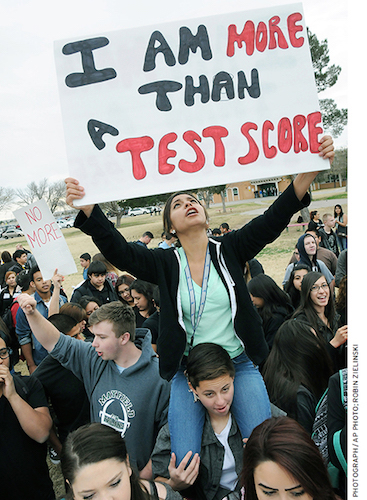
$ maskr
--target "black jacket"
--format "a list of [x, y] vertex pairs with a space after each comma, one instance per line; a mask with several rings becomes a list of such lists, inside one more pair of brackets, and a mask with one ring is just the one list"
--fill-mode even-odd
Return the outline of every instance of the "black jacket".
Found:
[[108, 280], [106, 278], [104, 287], [101, 291], [97, 290], [91, 283], [89, 278], [77, 288], [74, 291], [71, 298], [71, 302], [78, 302], [81, 297], [87, 295], [95, 297], [102, 301], [103, 304], [114, 301], [117, 301], [118, 299], [117, 295], [114, 289]]
[[[160, 371], [162, 377], [169, 380], [174, 376], [181, 362], [187, 342], [178, 290], [179, 286], [180, 261], [177, 249], [148, 249], [133, 243], [128, 243], [122, 235], [104, 215], [97, 204], [88, 219], [82, 211], [78, 215], [74, 225], [93, 238], [94, 243], [108, 260], [119, 269], [126, 271], [143, 280], [158, 284], [160, 292], [160, 326], [157, 349], [159, 355]], [[245, 263], [256, 256], [267, 244], [275, 240], [287, 226], [293, 214], [309, 204], [310, 200], [308, 193], [301, 202], [296, 197], [292, 183], [277, 200], [262, 215], [257, 217], [240, 229], [229, 233], [225, 237], [209, 238], [209, 249], [212, 262], [228, 292], [231, 306], [235, 333], [243, 344], [250, 359], [258, 366], [268, 354], [268, 347], [265, 340], [261, 319], [251, 301], [243, 275]]]

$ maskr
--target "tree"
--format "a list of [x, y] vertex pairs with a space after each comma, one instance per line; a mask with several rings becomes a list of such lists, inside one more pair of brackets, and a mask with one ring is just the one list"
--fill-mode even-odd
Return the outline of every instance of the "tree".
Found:
[[0, 211], [7, 207], [13, 200], [14, 198], [14, 193], [13, 189], [0, 187]]
[[336, 188], [337, 186], [342, 187], [342, 180], [347, 178], [347, 161], [348, 151], [346, 148], [342, 148], [335, 151], [335, 157], [332, 165], [330, 169], [325, 171], [320, 172], [316, 177], [315, 182], [319, 183], [330, 182], [334, 182]]
[[[340, 66], [333, 65], [329, 65], [330, 61], [328, 43], [326, 39], [320, 42], [316, 36], [307, 29], [316, 85], [317, 89], [319, 93], [335, 85], [342, 70]], [[333, 99], [320, 99], [320, 107], [323, 118], [323, 124], [325, 129], [331, 132], [334, 137], [338, 137], [342, 132], [347, 122], [347, 109], [338, 109], [336, 104]]]
[[123, 201], [112, 201], [110, 202], [105, 202], [101, 204], [101, 208], [105, 211], [111, 216], [116, 217], [116, 227], [119, 227], [121, 223], [121, 219], [124, 214], [126, 210], [126, 208]]
[[226, 211], [225, 202], [225, 198], [224, 194], [225, 192], [226, 186], [225, 184], [223, 185], [219, 185], [202, 188], [197, 191], [204, 201], [207, 209], [208, 208], [210, 207], [210, 203], [212, 200], [213, 194], [220, 194], [221, 196], [223, 208], [223, 212], [225, 213]]
[[38, 183], [33, 181], [27, 185], [27, 187], [23, 190], [19, 188], [15, 190], [15, 194], [20, 200], [19, 204], [21, 205], [25, 204], [28, 205], [44, 198], [52, 213], [54, 213], [58, 207], [62, 207], [65, 206], [64, 195], [65, 197], [65, 186], [64, 181], [57, 181], [49, 185], [49, 181], [45, 178]]

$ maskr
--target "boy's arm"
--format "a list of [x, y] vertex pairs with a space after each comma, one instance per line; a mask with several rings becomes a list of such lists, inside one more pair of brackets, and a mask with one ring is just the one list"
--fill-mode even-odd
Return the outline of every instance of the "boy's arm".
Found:
[[23, 292], [18, 298], [18, 302], [24, 313], [28, 321], [30, 328], [37, 339], [48, 352], [52, 351], [60, 337], [60, 333], [52, 323], [51, 323], [45, 318], [40, 313], [36, 308], [36, 300], [31, 296]]
[[58, 270], [56, 269], [52, 278], [52, 280], [54, 287], [53, 293], [51, 299], [49, 308], [48, 317], [52, 316], [51, 315], [59, 313], [60, 305], [59, 301], [60, 295], [60, 291], [63, 279], [65, 278], [62, 275], [58, 274]]

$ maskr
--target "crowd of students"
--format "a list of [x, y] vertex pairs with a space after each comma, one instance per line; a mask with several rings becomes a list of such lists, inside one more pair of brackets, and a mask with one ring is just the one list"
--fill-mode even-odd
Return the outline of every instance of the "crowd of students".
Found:
[[[128, 243], [97, 206], [81, 206], [74, 225], [92, 237], [100, 252], [92, 257], [88, 252], [80, 256], [85, 278], [67, 301], [57, 269], [51, 281], [45, 281], [36, 265], [5, 275], [4, 310], [0, 343], [0, 412], [6, 421], [7, 438], [0, 437], [0, 465], [8, 480], [5, 498], [55, 499], [46, 465], [47, 440], [53, 462], [60, 458], [68, 498], [165, 499], [262, 499], [275, 494], [284, 499], [287, 494], [310, 500], [345, 498], [346, 402], [330, 394], [346, 366], [347, 323], [346, 310], [346, 249], [340, 247], [332, 260], [332, 228], [326, 228], [323, 240], [315, 223], [320, 221], [315, 213], [306, 232], [297, 242], [294, 258], [285, 271], [284, 289], [280, 288], [255, 258], [261, 249], [279, 236], [295, 213], [310, 203], [307, 190], [316, 173], [300, 174], [264, 214], [237, 230], [230, 230], [227, 223], [216, 236], [209, 229], [208, 213], [193, 193], [180, 192], [170, 196], [162, 213], [166, 245], [153, 249], [136, 242]], [[83, 197], [83, 189], [75, 179], [66, 179], [68, 204]], [[31, 377], [22, 377], [13, 370], [19, 354], [26, 360]], [[327, 136], [321, 141], [320, 156], [333, 159], [333, 143]], [[318, 418], [328, 430], [326, 443], [318, 443], [314, 423]], [[318, 402], [327, 399], [326, 414], [319, 413]], [[20, 467], [26, 468], [26, 483], [18, 481]], [[340, 210], [337, 216], [339, 225], [348, 221]], [[332, 464], [339, 474], [330, 474]], [[328, 213], [323, 219], [332, 226]]]

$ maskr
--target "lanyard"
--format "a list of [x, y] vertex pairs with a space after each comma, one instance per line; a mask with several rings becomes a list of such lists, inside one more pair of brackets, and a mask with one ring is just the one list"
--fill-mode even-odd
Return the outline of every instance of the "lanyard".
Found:
[[211, 262], [209, 250], [209, 244], [207, 247], [205, 261], [204, 266], [202, 283], [200, 301], [197, 317], [195, 322], [196, 308], [196, 304], [194, 288], [190, 270], [188, 262], [184, 269], [188, 288], [190, 303], [190, 317], [193, 331], [190, 343], [190, 348], [193, 346], [194, 336], [202, 315], [206, 300], [208, 285], [210, 266], [210, 262]]

